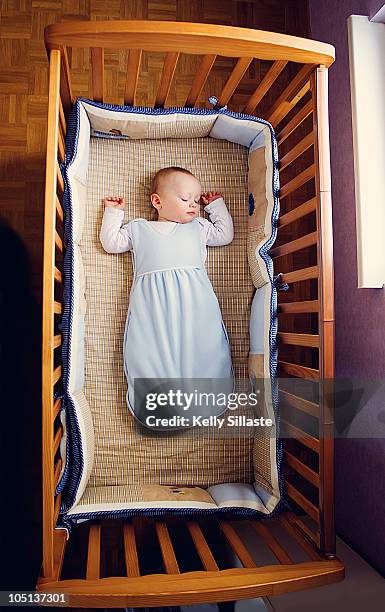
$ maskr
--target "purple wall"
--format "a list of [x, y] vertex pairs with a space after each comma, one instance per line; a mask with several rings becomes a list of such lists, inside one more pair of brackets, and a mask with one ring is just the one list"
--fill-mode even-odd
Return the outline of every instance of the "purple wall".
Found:
[[[350, 438], [335, 439], [335, 461], [336, 525], [337, 533], [385, 577], [385, 439], [376, 433], [384, 422], [385, 391], [374, 390], [374, 379], [384, 376], [385, 354], [385, 289], [357, 289], [356, 235], [353, 150], [349, 72], [347, 18], [351, 14], [369, 15], [375, 13], [382, 3], [374, 0], [309, 0], [311, 38], [333, 44], [336, 50], [336, 61], [330, 69], [329, 79], [330, 144], [331, 148], [334, 247], [336, 348], [336, 378], [348, 377], [354, 379], [359, 387], [364, 387], [364, 399], [358, 397], [356, 405], [361, 409]], [[359, 379], [366, 382], [361, 386]]]
[[367, 13], [371, 19], [379, 10], [385, 4], [384, 0], [367, 0], [366, 3]]

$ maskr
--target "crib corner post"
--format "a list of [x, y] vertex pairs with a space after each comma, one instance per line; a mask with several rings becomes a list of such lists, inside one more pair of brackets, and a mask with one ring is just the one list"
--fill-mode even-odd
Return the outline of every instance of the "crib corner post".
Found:
[[318, 239], [317, 244], [319, 268], [318, 291], [320, 304], [319, 317], [320, 350], [319, 357], [319, 402], [320, 408], [319, 431], [320, 448], [319, 461], [320, 486], [319, 493], [320, 527], [320, 551], [327, 558], [334, 558], [336, 547], [334, 513], [334, 404], [334, 284], [331, 182], [328, 108], [328, 68], [320, 64], [311, 75], [311, 86], [313, 113], [316, 214]]

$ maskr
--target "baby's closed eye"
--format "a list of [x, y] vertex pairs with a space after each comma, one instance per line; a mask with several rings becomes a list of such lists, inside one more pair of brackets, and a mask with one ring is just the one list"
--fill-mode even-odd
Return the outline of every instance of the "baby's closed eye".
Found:
[[[180, 198], [182, 201], [187, 202], [188, 200], [189, 199], [182, 196]], [[200, 200], [200, 196], [199, 198], [195, 198], [195, 203], [199, 204]]]

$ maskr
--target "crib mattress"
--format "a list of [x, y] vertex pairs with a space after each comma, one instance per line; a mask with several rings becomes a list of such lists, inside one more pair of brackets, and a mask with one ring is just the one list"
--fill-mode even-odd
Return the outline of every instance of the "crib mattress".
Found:
[[[63, 526], [100, 514], [197, 510], [210, 512], [229, 508], [271, 515], [281, 500], [280, 449], [277, 433], [275, 326], [276, 300], [272, 264], [267, 252], [275, 240], [275, 222], [278, 216], [276, 146], [271, 126], [263, 121], [222, 110], [169, 109], [157, 111], [149, 109], [110, 106], [78, 99], [68, 124], [66, 164], [62, 168], [65, 180], [65, 238], [67, 249], [65, 261], [63, 331], [63, 410], [66, 427], [66, 447], [62, 449], [65, 466], [59, 486], [63, 499], [61, 511]], [[99, 242], [103, 198], [111, 194], [123, 195], [128, 202], [124, 220], [139, 217], [155, 219], [149, 199], [151, 178], [157, 170], [168, 165], [178, 165], [189, 169], [200, 179], [204, 190], [221, 190], [234, 221], [235, 235], [230, 246], [208, 248], [207, 270], [220, 304], [230, 340], [237, 392], [249, 390], [248, 364], [250, 314], [253, 297], [263, 286], [265, 297], [259, 323], [264, 329], [265, 398], [260, 413], [274, 419], [273, 435], [264, 435], [249, 427], [237, 427], [233, 433], [222, 434], [213, 426], [162, 435], [138, 427], [125, 402], [126, 384], [123, 368], [123, 333], [132, 278], [131, 254], [107, 254]]]

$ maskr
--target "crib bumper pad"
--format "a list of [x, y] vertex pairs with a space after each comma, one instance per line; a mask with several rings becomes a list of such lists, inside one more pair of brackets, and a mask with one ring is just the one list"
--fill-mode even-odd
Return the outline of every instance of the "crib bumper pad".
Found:
[[[64, 526], [104, 513], [111, 515], [143, 513], [182, 512], [219, 512], [228, 510], [269, 515], [276, 512], [282, 500], [283, 479], [280, 470], [282, 449], [278, 439], [276, 325], [277, 298], [273, 275], [273, 264], [268, 252], [275, 240], [279, 206], [278, 195], [277, 146], [272, 126], [259, 118], [230, 112], [225, 108], [217, 110], [180, 108], [176, 109], [149, 109], [141, 107], [120, 107], [78, 98], [68, 121], [66, 141], [66, 161], [63, 171], [65, 182], [64, 206], [65, 210], [65, 243], [67, 247], [64, 264], [63, 355], [63, 373], [67, 430], [67, 441], [62, 460], [67, 460], [62, 495], [61, 519]], [[96, 403], [92, 404], [93, 385], [102, 384], [108, 397], [110, 385], [124, 384], [123, 380], [103, 379], [102, 371], [98, 380], [85, 380], [85, 350], [87, 310], [86, 291], [95, 291], [90, 263], [95, 260], [102, 267], [113, 261], [103, 251], [95, 235], [92, 256], [87, 252], [92, 242], [84, 242], [87, 202], [90, 198], [89, 187], [90, 137], [113, 142], [171, 139], [202, 139], [213, 146], [221, 140], [245, 147], [248, 157], [248, 195], [241, 217], [246, 217], [247, 239], [247, 260], [254, 290], [263, 292], [259, 313], [263, 312], [263, 336], [253, 334], [253, 339], [264, 352], [263, 371], [265, 379], [265, 409], [273, 419], [275, 435], [256, 439], [251, 446], [254, 482], [246, 482], [212, 482], [206, 486], [171, 486], [162, 482], [158, 484], [124, 481], [104, 484], [92, 478], [96, 453], [104, 453], [106, 470], [113, 471], [106, 445], [96, 449], [100, 436]], [[129, 461], [129, 452], [138, 453], [142, 443], [128, 435], [123, 461]], [[125, 422], [112, 422], [108, 440], [113, 443], [116, 428], [125, 428]], [[214, 470], [218, 457], [214, 446], [210, 452]], [[175, 162], [181, 157], [181, 148], [175, 146]], [[143, 447], [143, 472], [146, 468], [145, 458], [148, 451]], [[104, 279], [109, 269], [115, 275], [116, 267], [103, 270]], [[258, 324], [252, 317], [250, 324], [255, 331]], [[100, 354], [100, 347], [95, 347], [95, 360]], [[104, 169], [109, 178], [114, 169]], [[92, 354], [93, 346], [88, 346], [88, 355]], [[215, 162], [211, 173], [215, 177]], [[97, 220], [101, 213], [99, 209], [96, 213]], [[118, 330], [121, 338], [124, 330]], [[115, 349], [118, 359], [121, 353]]]

